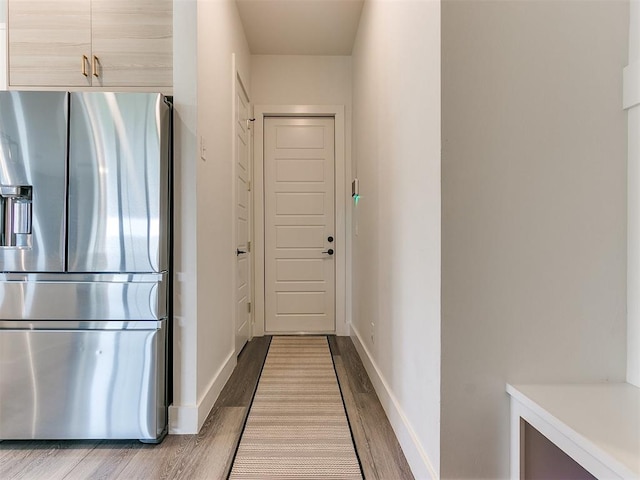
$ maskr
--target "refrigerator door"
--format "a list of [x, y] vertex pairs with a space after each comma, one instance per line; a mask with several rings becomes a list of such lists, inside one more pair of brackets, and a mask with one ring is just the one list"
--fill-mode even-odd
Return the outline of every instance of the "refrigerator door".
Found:
[[69, 231], [68, 272], [159, 272], [167, 270], [167, 247], [170, 136], [169, 127], [170, 111], [161, 94], [121, 93], [71, 93], [69, 161]]
[[0, 272], [60, 272], [64, 270], [65, 238], [67, 126], [68, 114], [68, 94], [63, 92], [0, 92]]

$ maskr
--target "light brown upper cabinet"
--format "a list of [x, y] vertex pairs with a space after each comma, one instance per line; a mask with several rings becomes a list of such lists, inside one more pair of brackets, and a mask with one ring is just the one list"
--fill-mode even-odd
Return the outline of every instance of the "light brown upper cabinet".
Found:
[[8, 30], [9, 34], [9, 87], [144, 87], [161, 90], [172, 85], [172, 0], [9, 0]]

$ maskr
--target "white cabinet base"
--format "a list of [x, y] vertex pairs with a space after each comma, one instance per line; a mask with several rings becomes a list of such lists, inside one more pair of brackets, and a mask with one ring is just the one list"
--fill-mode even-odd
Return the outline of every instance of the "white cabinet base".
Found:
[[511, 476], [512, 480], [524, 478], [524, 460], [523, 421], [528, 423], [595, 477], [602, 479], [635, 479], [640, 477], [640, 388], [624, 383], [597, 384], [535, 385], [506, 385], [511, 398]]

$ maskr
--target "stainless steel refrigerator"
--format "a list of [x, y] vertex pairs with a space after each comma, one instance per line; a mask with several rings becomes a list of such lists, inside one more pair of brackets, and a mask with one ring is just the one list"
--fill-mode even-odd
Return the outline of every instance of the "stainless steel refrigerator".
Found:
[[0, 92], [0, 439], [137, 439], [148, 442], [160, 441], [167, 432], [167, 336], [170, 306], [171, 103], [160, 94], [118, 93]]

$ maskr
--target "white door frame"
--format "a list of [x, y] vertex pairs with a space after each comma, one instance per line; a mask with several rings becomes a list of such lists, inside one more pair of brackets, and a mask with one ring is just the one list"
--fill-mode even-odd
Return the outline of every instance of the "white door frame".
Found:
[[336, 248], [335, 265], [336, 310], [335, 315], [336, 335], [344, 336], [350, 334], [347, 322], [347, 232], [346, 225], [348, 200], [351, 192], [347, 185], [347, 165], [345, 159], [345, 109], [343, 105], [254, 105], [255, 124], [254, 137], [253, 193], [254, 209], [254, 229], [253, 268], [255, 273], [254, 296], [255, 307], [253, 336], [261, 336], [265, 334], [265, 278], [264, 171], [264, 118], [272, 116], [283, 117], [335, 117], [335, 228]]

